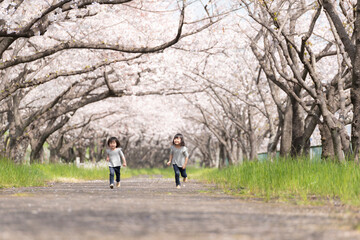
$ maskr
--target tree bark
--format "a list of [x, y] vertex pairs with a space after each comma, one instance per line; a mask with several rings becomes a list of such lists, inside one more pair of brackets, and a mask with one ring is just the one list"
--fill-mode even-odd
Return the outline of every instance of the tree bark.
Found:
[[50, 154], [49, 163], [54, 164], [59, 163], [60, 161], [60, 159], [59, 158], [56, 150], [52, 148], [50, 148]]
[[353, 76], [351, 92], [351, 101], [353, 105], [353, 118], [351, 130], [351, 135], [352, 147], [354, 154], [354, 160], [359, 163], [360, 139], [360, 0], [357, 1], [356, 11], [355, 30], [356, 46], [356, 50], [355, 59], [353, 63]]
[[[31, 164], [37, 162], [42, 159], [43, 155], [43, 146], [49, 136], [62, 127], [68, 122], [70, 118], [66, 116], [65, 115], [58, 123], [54, 124], [57, 120], [55, 118], [48, 121], [46, 129], [42, 132], [39, 129], [35, 128], [32, 131], [29, 135], [31, 139], [30, 144], [31, 142], [31, 147], [30, 162]], [[39, 120], [40, 124], [44, 121]], [[37, 123], [32, 123], [35, 124]]]
[[352, 151], [350, 145], [350, 138], [346, 130], [345, 126], [340, 130], [340, 134], [343, 150], [343, 151], [346, 157], [347, 158], [351, 157]]
[[80, 163], [84, 163], [85, 161], [86, 148], [82, 147], [77, 147], [76, 150], [77, 154], [80, 159]]
[[[303, 112], [301, 111], [301, 107], [299, 103], [293, 98], [291, 96], [291, 102], [293, 115], [292, 120], [292, 126], [296, 126], [297, 127], [292, 127], [292, 134], [291, 153], [291, 157], [295, 157], [299, 156], [302, 152], [303, 147], [304, 140], [303, 142], [304, 134], [304, 121]], [[301, 88], [295, 85], [294, 89], [294, 93], [300, 97], [301, 99]]]
[[314, 115], [308, 115], [305, 120], [305, 126], [303, 140], [303, 144], [302, 142], [303, 148], [303, 153], [301, 154], [308, 155], [310, 151], [311, 142], [310, 144], [310, 138], [312, 135], [315, 129], [318, 124], [321, 112], [319, 106], [314, 104], [313, 108], [312, 109], [314, 113]]
[[250, 160], [252, 161], [257, 159], [257, 144], [256, 139], [257, 141], [256, 135], [253, 129], [253, 123], [252, 125], [253, 117], [252, 110], [250, 106], [247, 106], [248, 118], [249, 123], [248, 132], [249, 137], [250, 155]]
[[290, 100], [288, 100], [284, 115], [283, 116], [283, 122], [281, 138], [280, 151], [280, 156], [283, 157], [287, 157], [289, 156], [291, 152], [292, 136], [292, 128], [293, 110], [292, 105]]
[[96, 146], [94, 142], [95, 141], [91, 141], [88, 147], [89, 147], [89, 161], [93, 163], [97, 162], [96, 161], [95, 156], [95, 146]]
[[225, 146], [224, 144], [220, 143], [219, 148], [220, 148], [219, 155], [219, 168], [223, 168], [225, 165], [226, 153]]
[[323, 0], [319, 3], [321, 3], [331, 19], [334, 25], [346, 52], [351, 59], [352, 67], [352, 79], [351, 96], [351, 100], [353, 107], [353, 119], [351, 129], [351, 142], [354, 155], [354, 160], [359, 163], [360, 137], [360, 13], [360, 0], [357, 0], [355, 15], [354, 32], [355, 43], [354, 45], [351, 38], [347, 32], [342, 20], [338, 15], [334, 8], [332, 1], [327, 0]]
[[22, 122], [21, 115], [19, 109], [21, 98], [21, 91], [11, 97], [11, 101], [8, 101], [8, 107], [10, 110], [8, 116], [8, 121], [10, 122], [9, 129], [9, 143], [6, 150], [7, 157], [11, 159], [16, 163], [23, 163], [27, 147], [29, 143], [28, 139], [23, 134], [24, 130]]
[[324, 159], [328, 159], [333, 157], [334, 155], [333, 138], [332, 140], [331, 133], [329, 127], [325, 124], [320, 122], [319, 127], [320, 132], [321, 136], [322, 150], [321, 158]]

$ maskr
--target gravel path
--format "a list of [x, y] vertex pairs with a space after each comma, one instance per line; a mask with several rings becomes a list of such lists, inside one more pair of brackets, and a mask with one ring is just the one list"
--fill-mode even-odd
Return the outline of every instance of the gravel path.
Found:
[[123, 180], [120, 188], [110, 190], [106, 181], [93, 181], [78, 183], [56, 183], [49, 187], [39, 187], [7, 189], [0, 190], [0, 239], [32, 239], [36, 240], [47, 239], [135, 239], [139, 240], [146, 239], [168, 240], [177, 239], [215, 239], [219, 240], [234, 239], [272, 239], [276, 240], [295, 239], [360, 239], [360, 232], [354, 229], [359, 226], [359, 218], [360, 214], [339, 208], [298, 206], [278, 203], [270, 203], [242, 200], [233, 196], [226, 195], [212, 186], [190, 181], [182, 189], [175, 189], [173, 179], [149, 178], [132, 178]]

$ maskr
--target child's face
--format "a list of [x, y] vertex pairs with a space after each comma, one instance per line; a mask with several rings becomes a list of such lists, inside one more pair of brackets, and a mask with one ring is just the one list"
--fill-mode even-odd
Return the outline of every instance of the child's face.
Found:
[[116, 141], [112, 141], [109, 143], [109, 147], [112, 149], [115, 149], [116, 147]]
[[181, 138], [180, 137], [176, 137], [175, 139], [174, 137], [174, 141], [175, 145], [177, 145], [181, 144]]

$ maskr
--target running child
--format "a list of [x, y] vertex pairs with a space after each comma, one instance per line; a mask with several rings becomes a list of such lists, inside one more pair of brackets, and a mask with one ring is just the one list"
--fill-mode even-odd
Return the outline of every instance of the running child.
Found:
[[179, 178], [181, 173], [182, 178], [185, 183], [187, 180], [186, 166], [187, 164], [189, 155], [186, 147], [185, 146], [184, 138], [182, 134], [179, 133], [174, 136], [173, 140], [172, 145], [170, 148], [170, 155], [169, 160], [167, 163], [168, 167], [172, 162], [175, 174], [175, 178], [176, 188], [181, 188], [181, 184]]
[[[116, 187], [120, 187], [120, 171], [121, 165], [125, 167], [127, 166], [125, 157], [122, 151], [121, 152], [120, 144], [119, 140], [115, 137], [110, 137], [107, 143], [107, 144], [109, 148], [106, 149], [106, 155], [107, 155], [106, 159], [109, 163], [110, 177], [109, 175], [110, 184], [110, 188], [113, 189], [114, 185], [114, 172], [116, 176]], [[122, 159], [123, 163], [122, 165], [121, 161]]]

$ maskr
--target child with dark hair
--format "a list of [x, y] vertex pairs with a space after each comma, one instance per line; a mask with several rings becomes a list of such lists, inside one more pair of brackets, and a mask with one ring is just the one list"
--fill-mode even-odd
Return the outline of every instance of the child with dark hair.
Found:
[[175, 173], [175, 176], [176, 188], [181, 188], [181, 184], [179, 178], [181, 173], [182, 178], [185, 183], [187, 180], [186, 166], [187, 164], [189, 155], [186, 146], [185, 148], [185, 143], [184, 138], [182, 134], [179, 133], [174, 136], [171, 148], [170, 149], [170, 155], [169, 160], [167, 163], [167, 165], [173, 164], [173, 168]]
[[[124, 155], [122, 151], [121, 152], [120, 144], [119, 140], [115, 137], [111, 137], [107, 142], [107, 144], [109, 148], [106, 149], [106, 155], [107, 155], [106, 159], [109, 163], [110, 177], [109, 175], [110, 181], [110, 188], [113, 189], [114, 185], [114, 172], [116, 175], [116, 187], [120, 187], [120, 170], [122, 164], [125, 167], [126, 167], [126, 160]], [[121, 162], [122, 159], [123, 163], [123, 164]]]

